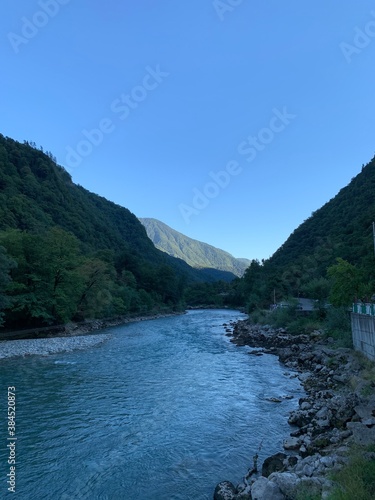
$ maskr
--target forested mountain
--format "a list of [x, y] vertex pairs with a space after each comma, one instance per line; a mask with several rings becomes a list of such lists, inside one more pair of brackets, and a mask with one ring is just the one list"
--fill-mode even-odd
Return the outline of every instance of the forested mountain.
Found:
[[0, 135], [0, 311], [7, 326], [14, 327], [47, 324], [91, 317], [111, 316], [136, 312], [145, 312], [162, 306], [177, 307], [181, 301], [183, 290], [187, 283], [223, 279], [230, 281], [234, 275], [216, 270], [195, 270], [181, 260], [173, 258], [155, 248], [138, 219], [128, 210], [73, 183], [71, 177], [64, 168], [57, 165], [51, 153], [46, 153], [27, 142], [23, 144]]
[[272, 257], [262, 263], [253, 260], [242, 283], [244, 300], [252, 307], [271, 303], [275, 294], [278, 299], [288, 296], [297, 296], [332, 295], [336, 285], [337, 297], [339, 278], [342, 277], [341, 288], [347, 286], [347, 298], [342, 303], [351, 301], [354, 297], [369, 298], [375, 291], [375, 263], [372, 224], [375, 219], [375, 158], [373, 158], [336, 196], [315, 212], [293, 232], [283, 245], [278, 249]]
[[157, 248], [170, 255], [181, 259], [194, 268], [212, 268], [230, 272], [239, 277], [243, 275], [251, 260], [243, 259], [237, 259], [227, 252], [207, 244], [188, 237], [177, 231], [160, 221], [152, 218], [140, 218], [140, 220], [145, 227], [149, 237]]

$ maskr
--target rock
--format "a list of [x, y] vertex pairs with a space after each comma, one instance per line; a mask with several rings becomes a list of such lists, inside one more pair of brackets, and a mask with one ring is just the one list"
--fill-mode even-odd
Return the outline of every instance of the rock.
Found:
[[246, 482], [238, 484], [236, 489], [237, 493], [235, 499], [238, 500], [251, 500], [251, 484], [245, 483]]
[[282, 494], [289, 498], [295, 498], [298, 486], [301, 481], [297, 474], [293, 473], [286, 472], [280, 473], [282, 472], [276, 472], [269, 476], [268, 480], [274, 482], [279, 488]]
[[292, 412], [291, 413], [288, 420], [289, 424], [298, 426], [299, 427], [303, 427], [309, 423], [310, 419], [307, 412], [299, 410], [297, 410]]
[[340, 383], [345, 385], [348, 381], [348, 377], [345, 375], [339, 375], [335, 374], [337, 375], [333, 375], [332, 379], [336, 382]]
[[321, 429], [328, 429], [330, 426], [330, 421], [327, 417], [327, 419], [320, 419], [316, 421], [316, 426]]
[[284, 461], [287, 457], [287, 455], [283, 453], [278, 453], [276, 454], [271, 456], [265, 459], [262, 466], [262, 476], [267, 477], [272, 473], [281, 471], [285, 469]]
[[303, 372], [305, 373], [301, 373], [298, 377], [301, 382], [304, 383], [313, 375], [309, 372]]
[[329, 468], [333, 468], [337, 457], [331, 456], [327, 456], [320, 458], [320, 462], [324, 467]]
[[298, 438], [294, 437], [291, 437], [284, 440], [283, 446], [285, 450], [294, 450], [299, 449], [300, 444], [300, 440]]
[[280, 489], [275, 482], [269, 481], [266, 477], [261, 477], [255, 481], [251, 487], [251, 492], [252, 500], [284, 500], [285, 496], [281, 493]]
[[329, 411], [327, 407], [324, 406], [316, 413], [315, 418], [319, 420], [320, 419], [327, 419], [329, 415]]
[[304, 402], [300, 405], [300, 409], [304, 411], [304, 410], [308, 410], [311, 409], [311, 404], [305, 401], [306, 402]]
[[271, 398], [266, 398], [267, 401], [277, 403], [281, 403], [282, 401], [282, 399], [274, 397], [269, 397]]
[[359, 445], [365, 446], [369, 446], [374, 444], [375, 440], [375, 427], [369, 427], [364, 424], [360, 422], [347, 422], [347, 428], [352, 431], [353, 435], [352, 438], [355, 443]]
[[236, 496], [236, 490], [234, 486], [231, 482], [227, 481], [223, 481], [218, 484], [215, 489], [214, 494], [214, 500], [234, 500]]
[[369, 419], [373, 417], [372, 408], [371, 406], [362, 404], [363, 405], [356, 405], [354, 409], [356, 413], [362, 420], [362, 421], [365, 420]]

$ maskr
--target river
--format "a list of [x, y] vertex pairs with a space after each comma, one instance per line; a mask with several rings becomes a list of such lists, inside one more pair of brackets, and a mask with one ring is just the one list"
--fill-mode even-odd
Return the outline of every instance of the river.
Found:
[[[96, 347], [69, 353], [4, 360], [0, 362], [2, 442], [0, 453], [1, 481], [0, 498], [12, 498], [13, 493], [7, 493], [6, 475], [9, 471], [6, 420], [7, 387], [16, 386], [16, 498], [22, 500], [211, 500], [216, 483], [227, 479], [237, 485], [252, 464], [252, 456], [259, 452], [259, 464], [267, 456], [282, 450], [282, 442], [291, 430], [287, 422], [288, 413], [297, 407], [298, 397], [303, 394], [298, 380], [285, 374], [286, 370], [273, 355], [249, 356], [249, 348], [234, 346], [225, 335], [224, 323], [245, 318], [239, 311], [221, 310], [196, 310], [183, 315], [118, 326], [104, 331], [111, 334], [110, 340]], [[292, 399], [273, 404], [266, 398], [293, 395]]]

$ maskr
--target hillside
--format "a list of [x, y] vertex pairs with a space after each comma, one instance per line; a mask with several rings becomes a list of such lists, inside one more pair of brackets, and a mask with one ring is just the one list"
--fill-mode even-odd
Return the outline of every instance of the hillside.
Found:
[[248, 259], [236, 259], [229, 253], [205, 243], [195, 240], [186, 236], [171, 228], [162, 222], [152, 218], [140, 218], [140, 220], [145, 227], [149, 237], [157, 248], [174, 257], [181, 259], [194, 268], [212, 268], [230, 272], [239, 277], [243, 275], [250, 262]]
[[[348, 303], [355, 295], [369, 297], [373, 293], [375, 282], [374, 246], [372, 224], [375, 219], [375, 158], [373, 158], [337, 195], [315, 212], [294, 231], [280, 248], [262, 265], [254, 260], [245, 276], [243, 287], [244, 300], [253, 305], [270, 305], [274, 292], [279, 299], [288, 296], [308, 296], [314, 293], [322, 296], [325, 288], [327, 295], [332, 292], [335, 281], [331, 276], [342, 277], [346, 273], [345, 283], [349, 289], [347, 293]], [[327, 271], [341, 262], [340, 266], [333, 269], [333, 274]], [[336, 259], [344, 259], [344, 263]]]
[[[0, 305], [5, 311], [5, 323], [9, 326], [29, 326], [67, 321], [74, 318], [113, 316], [130, 312], [143, 312], [164, 306], [177, 307], [182, 298], [184, 287], [190, 283], [222, 280], [232, 281], [234, 274], [213, 269], [196, 270], [187, 265], [183, 260], [176, 259], [155, 248], [138, 219], [129, 210], [88, 191], [82, 187], [73, 183], [70, 175], [56, 163], [52, 155], [28, 143], [21, 143], [0, 135], [0, 254], [3, 270], [0, 280]], [[10, 283], [7, 277], [10, 272]]]
[[347, 186], [340, 190], [336, 196], [315, 212], [291, 234], [284, 244], [280, 247], [270, 259], [269, 263], [276, 266], [288, 265], [312, 254], [319, 249], [324, 249], [328, 260], [332, 262], [335, 257], [341, 257], [355, 264], [360, 263], [369, 255], [373, 256], [372, 222], [375, 221], [375, 156], [367, 165], [362, 167], [361, 172], [353, 178]]

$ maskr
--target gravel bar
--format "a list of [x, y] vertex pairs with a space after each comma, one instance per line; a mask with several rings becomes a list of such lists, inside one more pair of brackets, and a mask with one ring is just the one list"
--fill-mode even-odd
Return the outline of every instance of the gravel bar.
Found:
[[47, 338], [7, 341], [0, 342], [0, 360], [13, 357], [36, 355], [46, 355], [73, 351], [79, 349], [86, 349], [101, 344], [107, 340], [112, 336], [109, 334], [98, 334], [93, 335], [70, 337]]

